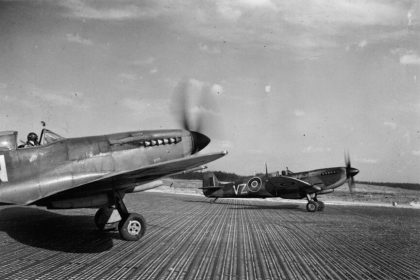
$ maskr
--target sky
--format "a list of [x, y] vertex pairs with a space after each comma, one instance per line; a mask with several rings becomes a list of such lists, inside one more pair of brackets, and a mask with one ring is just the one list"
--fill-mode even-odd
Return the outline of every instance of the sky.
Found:
[[189, 112], [192, 124], [201, 117], [205, 123], [202, 130], [213, 140], [203, 153], [225, 150], [229, 152], [227, 156], [208, 165], [210, 169], [247, 175], [263, 171], [266, 162], [270, 171], [282, 170], [287, 166], [292, 172], [327, 167], [344, 166], [344, 152], [349, 151], [353, 166], [360, 170], [356, 180], [420, 183], [420, 0], [212, 0], [116, 1], [58, 0], [0, 1], [0, 130], [16, 130], [23, 141], [29, 131], [39, 132], [43, 120], [49, 129], [65, 137], [76, 137], [146, 129], [181, 128], [176, 111], [179, 90], [187, 91]]

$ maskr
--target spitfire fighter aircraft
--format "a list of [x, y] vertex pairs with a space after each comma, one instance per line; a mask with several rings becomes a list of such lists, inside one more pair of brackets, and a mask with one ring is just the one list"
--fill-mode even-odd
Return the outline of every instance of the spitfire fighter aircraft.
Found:
[[308, 201], [306, 208], [308, 212], [322, 211], [325, 207], [324, 203], [316, 198], [320, 195], [330, 193], [347, 181], [351, 192], [353, 191], [355, 183], [353, 178], [360, 170], [351, 167], [350, 159], [347, 154], [345, 158], [346, 167], [340, 167], [326, 168], [294, 173], [288, 170], [282, 171], [281, 175], [278, 172], [269, 174], [266, 168], [266, 174], [262, 176], [254, 176], [240, 182], [220, 182], [213, 173], [208, 173], [204, 175], [202, 191], [205, 196], [211, 198], [215, 198], [214, 202], [219, 198], [256, 198], [279, 197], [287, 199], [299, 199], [306, 198]]
[[121, 237], [126, 240], [139, 240], [147, 230], [145, 220], [140, 214], [129, 213], [123, 201], [124, 195], [157, 187], [163, 183], [159, 179], [166, 176], [190, 170], [195, 170], [204, 164], [225, 156], [226, 151], [202, 155], [196, 154], [209, 144], [210, 140], [198, 127], [190, 129], [191, 125], [184, 108], [181, 116], [184, 129], [136, 131], [97, 136], [74, 138], [64, 138], [45, 128], [41, 132], [39, 141], [35, 146], [19, 148], [17, 144], [17, 131], [0, 131], [0, 204], [36, 205], [54, 209], [99, 208], [94, 219], [98, 228], [105, 229], [118, 228]]

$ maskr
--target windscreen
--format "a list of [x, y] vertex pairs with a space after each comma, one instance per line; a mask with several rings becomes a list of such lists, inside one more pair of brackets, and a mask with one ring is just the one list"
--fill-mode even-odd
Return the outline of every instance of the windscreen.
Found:
[[41, 135], [40, 144], [43, 145], [49, 144], [57, 141], [61, 139], [63, 139], [65, 138], [47, 129], [43, 129], [41, 133]]

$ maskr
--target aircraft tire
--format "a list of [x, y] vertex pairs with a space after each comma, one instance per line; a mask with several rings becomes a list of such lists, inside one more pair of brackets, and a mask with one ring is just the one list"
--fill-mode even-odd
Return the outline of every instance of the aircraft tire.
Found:
[[310, 212], [316, 212], [318, 209], [318, 203], [314, 201], [309, 201], [306, 206], [307, 211]]
[[318, 211], [323, 211], [325, 208], [325, 203], [321, 201], [316, 202], [318, 203]]
[[128, 241], [136, 241], [140, 239], [144, 234], [146, 230], [146, 222], [143, 216], [139, 214], [135, 213], [130, 213], [127, 218], [123, 219], [119, 222], [118, 228], [121, 238]]

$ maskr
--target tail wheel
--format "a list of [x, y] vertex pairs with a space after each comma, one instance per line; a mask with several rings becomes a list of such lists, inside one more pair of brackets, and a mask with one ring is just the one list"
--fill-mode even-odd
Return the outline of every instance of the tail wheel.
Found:
[[314, 201], [309, 201], [306, 206], [307, 211], [310, 212], [316, 212], [318, 209], [318, 203]]
[[118, 227], [119, 232], [121, 237], [125, 240], [132, 241], [136, 241], [140, 239], [144, 234], [146, 230], [146, 224], [145, 220], [142, 215], [136, 213], [132, 213], [127, 216], [127, 218], [121, 220]]

